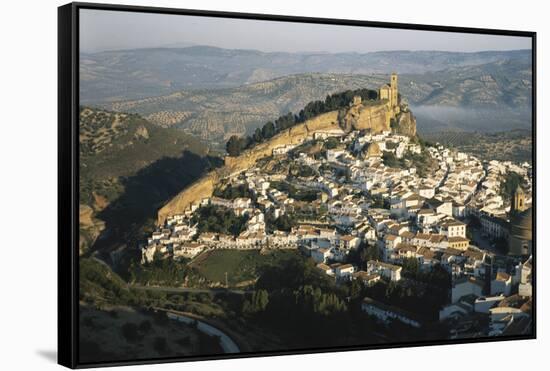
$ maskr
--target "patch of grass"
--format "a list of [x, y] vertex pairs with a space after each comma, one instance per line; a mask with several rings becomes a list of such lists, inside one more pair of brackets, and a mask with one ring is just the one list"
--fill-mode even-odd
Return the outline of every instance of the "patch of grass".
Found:
[[234, 285], [241, 282], [257, 278], [259, 269], [264, 266], [269, 265], [273, 265], [290, 256], [298, 253], [292, 250], [281, 250], [271, 251], [266, 254], [261, 254], [259, 250], [214, 250], [207, 253], [195, 261], [191, 265], [195, 272], [209, 281], [214, 282], [219, 282], [225, 284], [225, 275], [226, 271], [229, 285]]

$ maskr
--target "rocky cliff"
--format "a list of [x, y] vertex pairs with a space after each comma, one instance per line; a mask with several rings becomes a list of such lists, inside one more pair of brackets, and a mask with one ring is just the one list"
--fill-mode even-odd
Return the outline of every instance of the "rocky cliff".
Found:
[[407, 112], [402, 112], [398, 115], [396, 124], [393, 129], [396, 134], [406, 135], [411, 137], [416, 135], [416, 120], [411, 111], [405, 111]]
[[357, 104], [350, 107], [340, 115], [340, 124], [343, 130], [347, 132], [354, 130], [370, 130], [374, 133], [378, 133], [390, 130], [390, 121], [391, 115], [387, 105], [385, 102], [379, 102], [375, 104], [368, 102], [368, 104]]
[[[257, 160], [272, 155], [274, 149], [280, 146], [291, 144], [299, 144], [312, 137], [315, 132], [335, 130], [343, 130], [347, 132], [354, 130], [371, 130], [374, 134], [390, 130], [390, 111], [385, 101], [380, 102], [354, 105], [343, 111], [332, 111], [320, 115], [279, 133], [267, 141], [259, 144], [253, 148], [236, 157], [226, 156], [224, 166], [209, 173], [186, 188], [159, 210], [157, 220], [159, 225], [164, 223], [168, 216], [184, 212], [190, 206], [199, 202], [203, 199], [211, 196], [216, 185], [220, 180], [249, 168], [255, 164]], [[401, 113], [397, 128], [408, 135], [414, 135], [416, 131], [414, 117], [410, 114]]]

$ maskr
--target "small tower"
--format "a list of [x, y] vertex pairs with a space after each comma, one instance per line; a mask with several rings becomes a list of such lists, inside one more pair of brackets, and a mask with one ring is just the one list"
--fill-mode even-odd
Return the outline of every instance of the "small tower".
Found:
[[523, 211], [526, 209], [525, 204], [525, 194], [522, 188], [518, 185], [516, 189], [513, 193], [512, 198], [511, 213], [518, 213]]
[[391, 76], [390, 84], [391, 92], [390, 102], [392, 107], [396, 107], [398, 104], [398, 77], [396, 73], [392, 73]]

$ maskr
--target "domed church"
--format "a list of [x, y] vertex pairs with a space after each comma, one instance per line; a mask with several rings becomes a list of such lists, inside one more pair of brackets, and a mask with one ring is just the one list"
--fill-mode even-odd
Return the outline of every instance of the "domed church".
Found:
[[516, 256], [527, 255], [532, 255], [532, 207], [526, 209], [525, 202], [525, 194], [519, 185], [514, 192], [512, 199], [512, 203], [510, 213], [509, 236], [508, 243], [508, 254]]

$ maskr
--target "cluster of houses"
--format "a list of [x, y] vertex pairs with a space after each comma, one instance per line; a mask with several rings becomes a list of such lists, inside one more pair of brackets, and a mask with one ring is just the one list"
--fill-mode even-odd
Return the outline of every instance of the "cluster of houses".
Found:
[[[251, 196], [232, 199], [213, 197], [204, 199], [183, 214], [170, 216], [163, 227], [154, 232], [142, 249], [142, 262], [149, 262], [156, 258], [192, 258], [207, 249], [297, 249], [314, 260], [320, 270], [337, 281], [360, 280], [369, 286], [380, 280], [402, 282], [402, 265], [405, 259], [416, 259], [421, 270], [427, 271], [440, 264], [452, 276], [452, 287], [449, 292], [449, 305], [441, 310], [440, 319], [444, 321], [481, 312], [491, 315], [491, 334], [500, 334], [523, 317], [531, 296], [531, 259], [508, 270], [495, 270], [491, 263], [494, 254], [472, 244], [466, 222], [471, 215], [479, 216], [484, 230], [491, 230], [491, 235], [499, 234], [499, 227], [485, 222], [507, 213], [499, 191], [503, 177], [510, 170], [522, 175], [530, 182], [530, 166], [494, 161], [483, 163], [475, 157], [440, 146], [424, 147], [405, 136], [385, 132], [374, 135], [354, 131], [347, 133], [324, 133], [322, 138], [337, 137], [338, 145], [326, 150], [321, 156], [304, 151], [295, 151], [295, 145], [273, 149], [273, 157], [313, 169], [308, 176], [290, 176], [285, 170], [265, 172], [259, 165], [229, 178], [226, 186], [247, 186]], [[208, 232], [198, 233], [198, 227], [190, 222], [196, 209], [207, 204], [230, 209], [238, 216], [247, 216], [246, 226], [238, 236]], [[396, 320], [418, 328], [422, 323], [400, 309], [366, 298], [362, 305], [363, 310], [385, 322]], [[436, 165], [429, 174], [420, 177], [414, 165], [405, 168], [385, 166], [384, 155], [390, 153], [397, 159], [405, 159], [411, 156], [428, 156]], [[348, 260], [350, 252], [363, 246], [376, 246], [380, 259], [370, 261], [361, 269]], [[267, 227], [266, 219], [275, 220], [287, 213], [299, 221], [288, 232]], [[295, 189], [317, 192], [317, 200], [306, 202], [291, 197], [291, 193], [280, 187], [281, 182]], [[509, 297], [521, 298], [511, 303]]]
[[[511, 272], [507, 272], [503, 269], [498, 269], [495, 275], [489, 276], [471, 275], [465, 275], [453, 281], [450, 303], [440, 310], [439, 317], [440, 321], [451, 321], [468, 320], [482, 314], [487, 315], [489, 319], [489, 326], [486, 334], [490, 336], [507, 335], [517, 335], [530, 331], [533, 288], [532, 287], [532, 257], [529, 257], [525, 262], [521, 262], [514, 266]], [[472, 336], [478, 329], [473, 330], [465, 329], [463, 333], [456, 333], [454, 337], [465, 337]], [[490, 276], [491, 280], [487, 280]]]
[[532, 166], [528, 163], [524, 163], [520, 165], [507, 161], [500, 161], [492, 160], [485, 165], [485, 170], [486, 174], [479, 186], [479, 189], [468, 205], [465, 213], [470, 216], [475, 216], [479, 219], [484, 235], [493, 240], [503, 239], [507, 238], [509, 226], [508, 226], [510, 211], [512, 205], [504, 200], [500, 191], [502, 182], [508, 173], [515, 173], [521, 175], [525, 184], [525, 204], [532, 204], [532, 194], [530, 190], [532, 189]]

